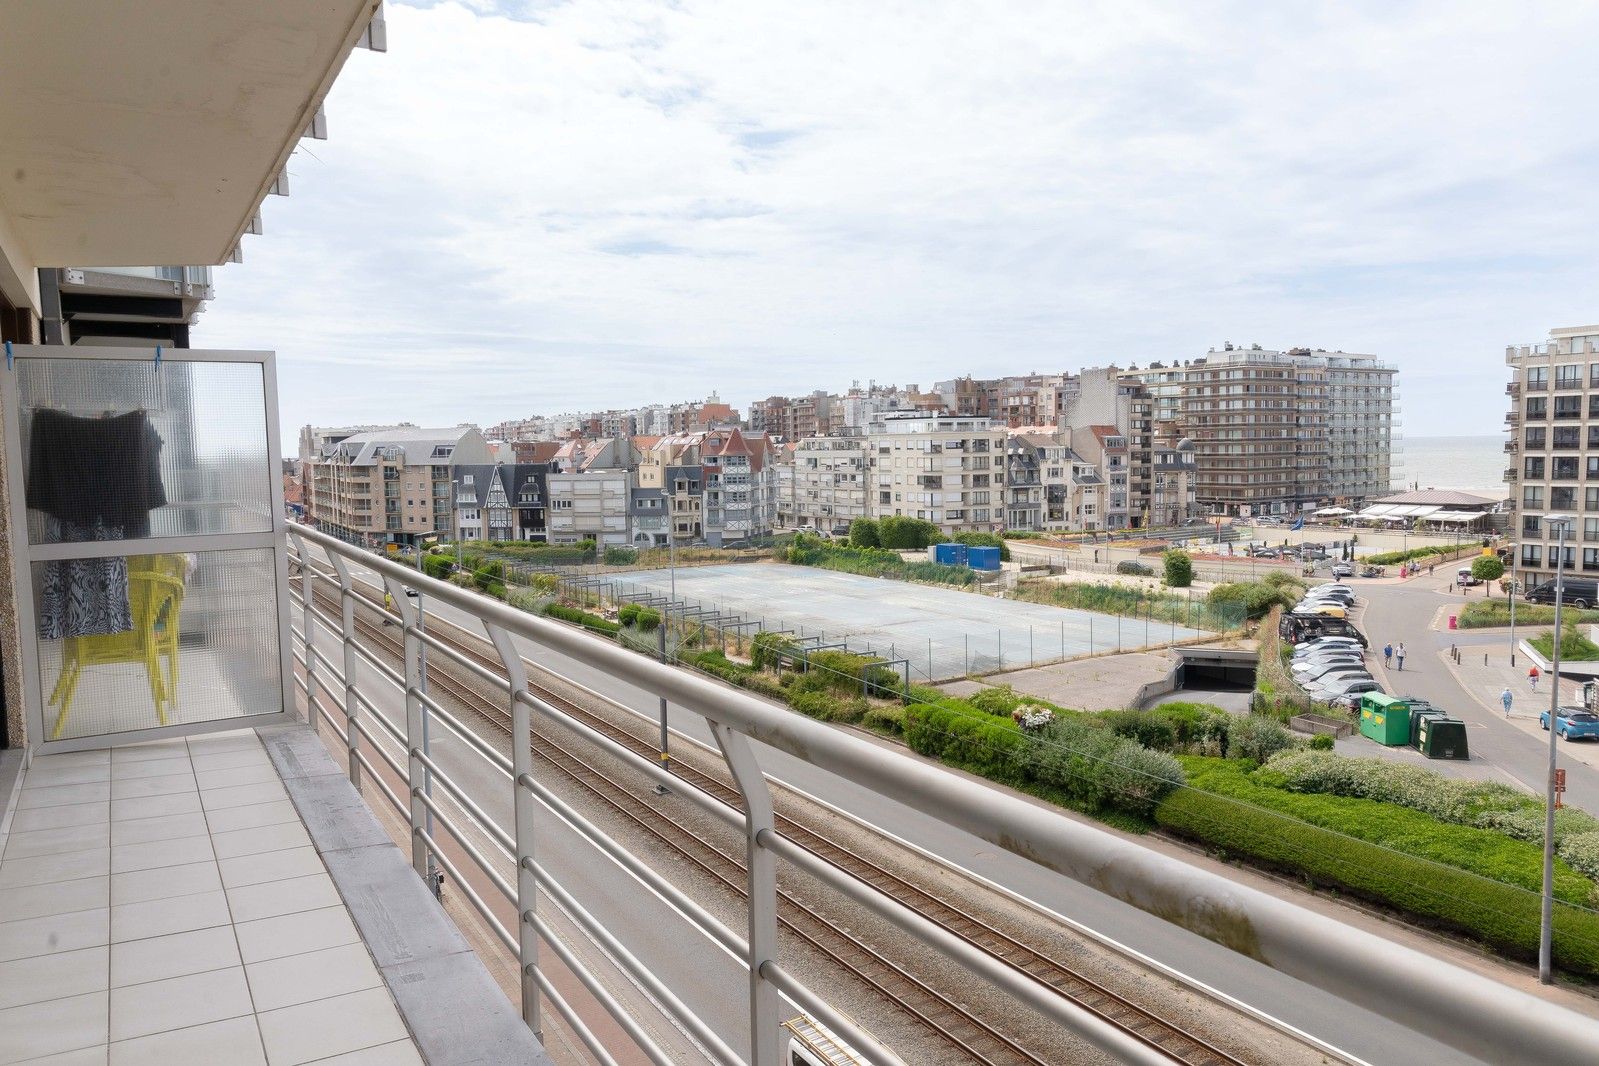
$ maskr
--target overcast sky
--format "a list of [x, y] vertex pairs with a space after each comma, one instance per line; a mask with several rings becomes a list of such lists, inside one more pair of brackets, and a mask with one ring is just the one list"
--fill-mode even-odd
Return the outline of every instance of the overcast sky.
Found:
[[290, 164], [292, 196], [264, 204], [265, 235], [245, 238], [245, 263], [222, 268], [194, 344], [279, 351], [283, 425], [402, 420], [440, 424], [699, 398], [714, 390], [730, 403], [873, 380], [900, 383], [1190, 358], [1226, 341], [1379, 353], [1400, 363], [1406, 436], [1501, 431], [1505, 345], [1542, 339], [1550, 327], [1599, 322], [1599, 152], [1599, 4], [907, 3], [602, 2], [389, 4], [387, 54], [353, 54], [327, 100], [330, 140], [305, 142]]

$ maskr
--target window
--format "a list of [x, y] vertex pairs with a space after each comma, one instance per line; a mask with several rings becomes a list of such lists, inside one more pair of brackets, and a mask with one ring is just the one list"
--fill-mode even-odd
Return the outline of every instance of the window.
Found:
[[1552, 509], [1567, 511], [1571, 510], [1575, 505], [1575, 489], [1570, 487], [1553, 487], [1550, 494], [1550, 505]]
[[1582, 414], [1582, 398], [1578, 396], [1559, 396], [1555, 397], [1554, 419], [1569, 419], [1580, 418]]
[[1540, 420], [1547, 418], [1547, 397], [1529, 397], [1526, 402], [1526, 409], [1525, 414], [1528, 419]]
[[1546, 389], [1548, 385], [1548, 367], [1531, 367], [1526, 370], [1526, 388], [1530, 390], [1537, 390]]
[[1522, 544], [1521, 549], [1521, 566], [1535, 568], [1541, 566], [1541, 545], [1533, 544]]
[[1545, 475], [1545, 459], [1541, 457], [1525, 457], [1524, 462], [1524, 468], [1523, 473], [1526, 478], [1541, 480]]
[[571, 509], [573, 506], [573, 501], [569, 499], [563, 499], [555, 501], [555, 509]]
[[1576, 457], [1568, 456], [1556, 456], [1552, 462], [1552, 478], [1556, 480], [1575, 480], [1578, 475], [1578, 461]]
[[1536, 536], [1541, 534], [1541, 516], [1535, 515], [1524, 515], [1523, 518], [1522, 528], [1523, 534]]
[[1541, 509], [1543, 505], [1543, 488], [1539, 486], [1528, 485], [1523, 487], [1523, 507]]
[[1559, 449], [1577, 449], [1580, 445], [1581, 431], [1580, 427], [1572, 426], [1558, 426], [1553, 429], [1553, 447]]
[[1584, 509], [1599, 511], [1599, 487], [1594, 487], [1585, 489], [1585, 498]]
[[1589, 542], [1599, 542], [1599, 518], [1584, 518], [1583, 540]]
[[1555, 385], [1556, 389], [1574, 389], [1582, 387], [1581, 365], [1564, 365], [1556, 368], [1556, 374]]
[[1582, 555], [1582, 566], [1584, 570], [1599, 570], [1599, 548], [1590, 548], [1584, 547]]
[[474, 475], [467, 473], [469, 474], [463, 474], [461, 480], [461, 485], [470, 487], [474, 485]]
[[1543, 449], [1547, 443], [1547, 428], [1542, 426], [1526, 427], [1525, 432], [1525, 444], [1528, 449]]
[[1586, 477], [1590, 479], [1599, 478], [1599, 456], [1592, 456], [1587, 458], [1586, 463]]

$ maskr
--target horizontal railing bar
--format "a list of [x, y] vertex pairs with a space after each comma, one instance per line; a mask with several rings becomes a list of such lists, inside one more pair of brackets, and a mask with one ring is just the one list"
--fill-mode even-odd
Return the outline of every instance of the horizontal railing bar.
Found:
[[565, 1023], [570, 1027], [587, 1050], [603, 1066], [620, 1066], [617, 1061], [546, 976], [540, 968], [533, 966], [531, 977]]
[[[532, 923], [537, 934], [578, 980], [635, 1042], [649, 1059], [660, 1066], [671, 1066], [673, 1061], [633, 1017], [631, 1012], [622, 1005], [555, 931], [543, 916], [532, 914]], [[548, 994], [553, 988], [541, 968], [535, 968], [534, 973], [540, 987]]]
[[488, 859], [455, 822], [452, 815], [447, 814], [421, 786], [411, 788], [411, 794], [416, 798], [433, 814], [436, 824], [442, 825], [473, 862], [503, 895], [508, 902], [515, 906], [517, 901], [516, 888], [494, 870]]
[[463, 723], [451, 712], [442, 706], [435, 698], [412, 685], [406, 689], [407, 694], [416, 696], [433, 714], [509, 779], [512, 772], [512, 764], [509, 758], [491, 746]]
[[377, 753], [399, 778], [404, 779], [407, 773], [406, 769], [401, 767], [397, 758], [393, 756], [387, 751], [381, 738], [367, 729], [363, 718], [357, 717], [351, 722], [354, 726], [368, 742], [368, 746]]
[[435, 634], [408, 624], [404, 631], [409, 635], [418, 635], [425, 644], [442, 654], [486, 683], [502, 690], [507, 684], [507, 678], [502, 674], [489, 669], [457, 649], [450, 646]]
[[463, 893], [470, 903], [489, 924], [503, 945], [516, 957], [519, 953], [519, 945], [517, 940], [506, 928], [471, 885], [461, 874], [459, 867], [444, 854], [438, 843], [424, 828], [414, 827], [412, 831], [424, 844], [443, 868], [454, 879], [456, 888]]
[[431, 772], [431, 781], [441, 786], [470, 814], [482, 825], [488, 834], [512, 859], [513, 866], [516, 846], [513, 836], [500, 827], [438, 764], [428, 753], [413, 748], [411, 754], [422, 762]]
[[1089, 1041], [1119, 1061], [1154, 1066], [1170, 1066], [1169, 1056], [1026, 974], [791, 841], [768, 829], [758, 833], [758, 843], [814, 878], [860, 903], [967, 971], [990, 981], [996, 988]]
[[[354, 753], [356, 758], [367, 771], [365, 778], [371, 780], [388, 800], [402, 818], [408, 818], [409, 812], [399, 795], [385, 783], [376, 765], [367, 758], [360, 749]], [[387, 761], [387, 756], [374, 744], [373, 748]]]
[[294, 534], [387, 579], [424, 590], [427, 595], [585, 666], [606, 673], [938, 820], [1246, 956], [1478, 1057], [1504, 1061], [1532, 1058], [1548, 1062], [1592, 1063], [1599, 1052], [1599, 1026], [1569, 1009], [1188, 863], [903, 754], [883, 749], [856, 735], [776, 707], [695, 673], [645, 657], [601, 638], [421, 575], [389, 560], [371, 556], [316, 530], [298, 526]]
[[734, 956], [742, 960], [748, 955], [746, 942], [678, 888], [578, 813], [541, 783], [525, 775], [518, 781], [519, 787], [528, 789], [552, 813], [593, 847], [602, 852], [665, 899], [675, 909]]
[[714, 1058], [730, 1066], [742, 1066], [742, 1059], [652, 971], [641, 962], [597, 919], [564, 888], [532, 860], [525, 858], [521, 862], [536, 874], [539, 885], [583, 931], [596, 941], [607, 954], [653, 996], [669, 1008], [672, 1015], [706, 1046]]

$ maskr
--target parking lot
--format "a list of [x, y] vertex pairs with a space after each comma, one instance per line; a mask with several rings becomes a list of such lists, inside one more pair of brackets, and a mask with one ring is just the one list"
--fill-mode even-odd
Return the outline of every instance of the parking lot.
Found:
[[[778, 563], [678, 568], [675, 585], [678, 602], [744, 615], [769, 630], [786, 629], [799, 636], [849, 642], [851, 649], [909, 660], [913, 679], [936, 680], [1050, 662], [1092, 653], [1112, 652], [1210, 636], [1208, 632], [1164, 621], [1115, 616], [1001, 598], [965, 591], [906, 583]], [[615, 581], [615, 593], [625, 597], [643, 590], [666, 595], [673, 584], [668, 570], [633, 572]]]

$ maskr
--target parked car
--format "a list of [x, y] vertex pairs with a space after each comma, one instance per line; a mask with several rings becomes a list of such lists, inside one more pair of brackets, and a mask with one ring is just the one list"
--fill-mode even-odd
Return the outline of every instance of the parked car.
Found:
[[1330, 675], [1359, 671], [1367, 676], [1363, 662], [1357, 659], [1339, 658], [1316, 663], [1301, 664], [1292, 668], [1292, 676], [1295, 682], [1307, 687]]
[[1354, 568], [1350, 563], [1341, 561], [1335, 562], [1331, 568], [1331, 573], [1335, 578], [1350, 577], [1354, 575]]
[[1479, 579], [1475, 577], [1469, 567], [1462, 567], [1457, 570], [1457, 583], [1462, 587], [1469, 587], [1474, 586], [1480, 583]]
[[1361, 569], [1360, 576], [1366, 578], [1379, 578], [1385, 576], [1385, 567], [1377, 566], [1368, 564]]
[[[1599, 715], [1577, 706], [1560, 706], [1555, 721], [1555, 733], [1568, 741], [1576, 739], [1592, 739], [1599, 740]], [[1540, 713], [1540, 725], [1545, 730], [1549, 729], [1549, 712], [1546, 710]]]
[[[1565, 577], [1563, 581], [1563, 604], [1582, 609], [1599, 603], [1599, 580]], [[1551, 604], [1555, 603], [1556, 583], [1553, 579], [1536, 585], [1525, 594], [1525, 600], [1532, 603]]]
[[1341, 678], [1329, 685], [1319, 684], [1309, 691], [1312, 697], [1323, 702], [1332, 702], [1341, 698], [1375, 691], [1380, 692], [1382, 687], [1373, 679], [1368, 676], [1349, 678]]

